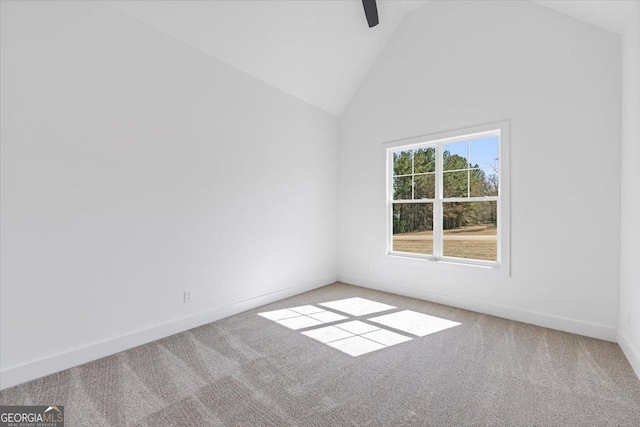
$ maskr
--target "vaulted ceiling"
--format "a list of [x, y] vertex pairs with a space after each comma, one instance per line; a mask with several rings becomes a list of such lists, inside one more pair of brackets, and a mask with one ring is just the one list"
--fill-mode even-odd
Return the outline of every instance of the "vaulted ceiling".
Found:
[[380, 25], [370, 29], [367, 25], [361, 1], [244, 1], [138, 1], [106, 2], [111, 6], [171, 36], [317, 107], [330, 113], [339, 116], [407, 13], [426, 2], [406, 1], [379, 2]]
[[[428, 0], [378, 0], [380, 25], [368, 29], [360, 0], [337, 1], [333, 0], [320, 0], [292, 1], [288, 0], [146, 1], [124, 1], [109, 1], [105, 4], [269, 84], [336, 116], [340, 116], [354, 94], [406, 15], [428, 3]], [[622, 32], [632, 1], [554, 1], [540, 0], [534, 2], [616, 32]]]
[[580, 1], [572, 0], [532, 0], [537, 4], [557, 11], [592, 24], [622, 35], [625, 30], [634, 1], [632, 0], [584, 0]]

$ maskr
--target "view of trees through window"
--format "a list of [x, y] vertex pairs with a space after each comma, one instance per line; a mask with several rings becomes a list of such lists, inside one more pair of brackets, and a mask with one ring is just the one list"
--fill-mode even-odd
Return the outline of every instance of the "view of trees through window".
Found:
[[[393, 251], [492, 261], [497, 261], [497, 206], [499, 194], [499, 135], [494, 135], [458, 142], [440, 144], [441, 159], [437, 159], [436, 145], [393, 152], [393, 190], [392, 209]], [[439, 242], [439, 254], [435, 253], [434, 239]], [[434, 226], [437, 221], [440, 226]]]

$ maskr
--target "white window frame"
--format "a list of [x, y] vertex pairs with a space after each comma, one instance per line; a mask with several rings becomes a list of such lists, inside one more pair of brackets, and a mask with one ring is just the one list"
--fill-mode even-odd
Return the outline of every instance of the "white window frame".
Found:
[[[432, 261], [442, 265], [482, 267], [487, 269], [498, 270], [510, 276], [510, 181], [509, 150], [510, 142], [510, 121], [506, 120], [472, 127], [383, 143], [386, 166], [386, 212], [385, 219], [386, 237], [386, 256]], [[436, 147], [436, 163], [435, 178], [436, 194], [434, 199], [405, 200], [401, 203], [433, 203], [434, 220], [433, 233], [433, 255], [393, 251], [393, 153], [402, 150], [413, 150], [427, 147]], [[499, 136], [499, 196], [455, 198], [443, 199], [442, 170], [442, 145], [495, 135]], [[497, 261], [490, 261], [442, 256], [442, 203], [447, 202], [472, 202], [475, 201], [497, 201]]]

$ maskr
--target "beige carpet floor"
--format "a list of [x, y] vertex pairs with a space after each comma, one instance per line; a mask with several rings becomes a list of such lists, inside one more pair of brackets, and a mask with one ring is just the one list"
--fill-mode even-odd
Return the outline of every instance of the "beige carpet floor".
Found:
[[[640, 426], [640, 382], [616, 344], [409, 298], [341, 284], [334, 284], [120, 353], [0, 392], [0, 404], [64, 404], [68, 426], [358, 426]], [[354, 357], [300, 333], [319, 326], [294, 331], [256, 313], [343, 299], [360, 297], [397, 307], [381, 314], [410, 310], [460, 323], [460, 325], [421, 337], [388, 327], [383, 328], [413, 338], [406, 342]], [[379, 314], [357, 317], [344, 314], [351, 320], [367, 321]]]

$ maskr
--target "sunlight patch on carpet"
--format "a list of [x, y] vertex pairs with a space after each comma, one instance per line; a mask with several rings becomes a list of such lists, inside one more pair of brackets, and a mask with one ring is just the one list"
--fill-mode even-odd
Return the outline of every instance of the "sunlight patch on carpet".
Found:
[[389, 310], [397, 308], [396, 307], [363, 298], [355, 297], [324, 303], [320, 303], [319, 305], [354, 316], [362, 316]]
[[416, 312], [409, 310], [399, 312], [368, 319], [369, 321], [383, 325], [414, 335], [421, 337], [454, 327], [460, 325], [460, 323], [421, 313]]
[[260, 313], [257, 313], [261, 316], [277, 323], [290, 329], [296, 330], [321, 325], [326, 323], [330, 323], [347, 319], [347, 317], [310, 305], [306, 305], [289, 309], [283, 309]]
[[[461, 323], [409, 310], [405, 310], [370, 318], [365, 321], [354, 319], [345, 322], [349, 317], [312, 305], [305, 305], [290, 308], [258, 313], [262, 317], [270, 320], [292, 330], [306, 329], [302, 334], [319, 342], [354, 357], [369, 353], [410, 341], [414, 339], [401, 333], [422, 337], [460, 325]], [[397, 307], [362, 298], [355, 297], [318, 304], [321, 306], [357, 317], [369, 315], [395, 309]], [[382, 325], [394, 330], [385, 329], [377, 325]]]
[[302, 334], [321, 342], [347, 354], [355, 357], [378, 350], [408, 341], [413, 339], [397, 333], [385, 330], [375, 326], [358, 321], [352, 321], [332, 326], [324, 327], [303, 332]]

